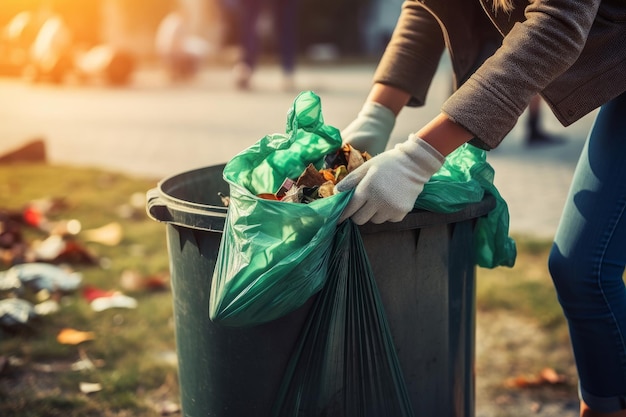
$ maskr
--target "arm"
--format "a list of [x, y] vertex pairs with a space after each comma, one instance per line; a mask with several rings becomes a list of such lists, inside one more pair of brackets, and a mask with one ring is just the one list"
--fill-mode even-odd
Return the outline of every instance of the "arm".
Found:
[[489, 148], [495, 148], [510, 131], [513, 127], [533, 96], [544, 89], [554, 80], [575, 63], [584, 47], [596, 15], [601, 0], [579, 0], [574, 8], [570, 0], [534, 0], [524, 9], [525, 21], [514, 24], [504, 39], [501, 47], [475, 71], [473, 75], [444, 103], [442, 109], [450, 118], [470, 131]]
[[[342, 219], [350, 217], [359, 225], [370, 221], [376, 223], [401, 221], [412, 208], [424, 185], [443, 163], [445, 156], [464, 143], [476, 136], [486, 147], [494, 148], [512, 128], [532, 96], [544, 88], [577, 60], [584, 46], [601, 0], [581, 0], [574, 10], [568, 0], [536, 0], [525, 8], [526, 20], [513, 26], [500, 48], [444, 104], [442, 113], [406, 141], [366, 162], [347, 176], [336, 188], [339, 192], [356, 188], [351, 201], [342, 214]], [[398, 73], [394, 64], [407, 62], [403, 50], [414, 51], [416, 57], [428, 49], [416, 43], [410, 35], [420, 32], [402, 29], [407, 20], [400, 19], [397, 31], [402, 35], [394, 44], [399, 48], [388, 48], [379, 69], [394, 74], [387, 82], [382, 74], [378, 79], [378, 83], [395, 88], [374, 86], [370, 95], [371, 100], [389, 106], [388, 111], [394, 114], [408, 101], [407, 96], [413, 87]]]
[[[433, 77], [437, 69], [444, 47], [442, 32], [436, 19], [415, 0], [407, 0], [403, 5], [399, 20], [391, 40], [377, 69], [374, 78], [375, 82], [363, 106], [355, 120], [342, 131], [343, 143], [349, 143], [358, 149], [376, 155], [384, 151], [395, 124], [396, 117], [404, 106], [411, 100], [415, 104], [423, 104]], [[414, 49], [414, 45], [419, 45], [419, 50]]]

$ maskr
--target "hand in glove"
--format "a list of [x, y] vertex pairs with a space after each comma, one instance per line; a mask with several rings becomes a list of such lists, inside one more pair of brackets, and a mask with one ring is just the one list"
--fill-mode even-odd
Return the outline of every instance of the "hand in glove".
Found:
[[356, 188], [351, 200], [341, 216], [339, 223], [350, 217], [354, 222], [360, 225], [370, 221], [374, 223], [382, 223], [387, 221], [400, 222], [413, 208], [418, 196], [423, 189], [424, 185], [430, 178], [442, 165], [445, 158], [429, 144], [416, 136], [410, 135], [407, 141], [399, 144], [392, 149], [374, 157], [353, 171], [337, 184], [335, 188], [338, 192], [346, 191]]
[[373, 156], [383, 152], [387, 145], [390, 136], [395, 124], [396, 116], [390, 109], [376, 102], [369, 101], [364, 104], [356, 119], [349, 124], [341, 133], [342, 138], [344, 143], [349, 143], [355, 148], [360, 151], [366, 151]]

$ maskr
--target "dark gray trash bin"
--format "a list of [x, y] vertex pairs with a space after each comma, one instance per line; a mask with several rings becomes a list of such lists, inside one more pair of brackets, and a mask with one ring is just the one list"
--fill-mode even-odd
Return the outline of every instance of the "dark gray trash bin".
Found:
[[[223, 164], [186, 172], [162, 180], [155, 189], [148, 191], [147, 211], [152, 218], [165, 223], [171, 272], [182, 412], [185, 416], [250, 417], [268, 417], [285, 369], [312, 301], [298, 310], [280, 319], [263, 325], [245, 328], [224, 327], [208, 319], [209, 293], [226, 214], [217, 192], [228, 193], [228, 185], [222, 178]], [[400, 223], [368, 224], [361, 227], [364, 243], [377, 281], [413, 408], [419, 416], [474, 417], [475, 274], [473, 240], [475, 219], [486, 214], [495, 207], [495, 199], [488, 197], [480, 203], [472, 204], [453, 214], [440, 214], [415, 210]]]

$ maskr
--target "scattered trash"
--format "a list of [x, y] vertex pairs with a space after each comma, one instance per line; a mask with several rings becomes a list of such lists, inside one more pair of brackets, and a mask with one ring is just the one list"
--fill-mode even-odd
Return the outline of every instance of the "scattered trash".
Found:
[[512, 388], [530, 388], [548, 385], [556, 385], [565, 383], [566, 379], [564, 375], [560, 375], [553, 368], [545, 368], [540, 371], [538, 375], [528, 376], [517, 376], [506, 381], [505, 386]]
[[98, 243], [109, 246], [116, 246], [121, 242], [123, 235], [122, 225], [117, 222], [112, 222], [101, 227], [95, 229], [85, 230], [82, 234], [83, 239], [93, 242]]
[[106, 363], [102, 360], [94, 360], [90, 359], [84, 349], [79, 348], [80, 359], [71, 365], [71, 370], [76, 371], [88, 371], [103, 367]]
[[35, 305], [34, 310], [37, 315], [42, 316], [48, 315], [56, 313], [60, 311], [60, 307], [59, 303], [55, 300], [47, 300]]
[[98, 312], [113, 308], [127, 308], [132, 309], [137, 307], [137, 302], [135, 299], [115, 290], [104, 290], [91, 286], [89, 286], [83, 289], [83, 297], [89, 302], [94, 311]]
[[133, 292], [144, 291], [162, 291], [167, 289], [167, 278], [162, 276], [145, 276], [134, 270], [124, 270], [120, 278], [120, 285], [124, 290]]
[[13, 273], [9, 273], [9, 271], [0, 271], [0, 291], [5, 292], [16, 292], [20, 290], [22, 286], [22, 284], [18, 277]]
[[174, 414], [178, 414], [181, 410], [180, 405], [168, 400], [164, 400], [155, 405], [155, 407], [156, 411], [161, 414], [159, 415], [165, 416]]
[[49, 198], [44, 198], [32, 200], [23, 208], [22, 216], [25, 223], [34, 227], [40, 228], [41, 230], [48, 231], [52, 230], [51, 224], [57, 224], [49, 220], [49, 216], [56, 215], [63, 209], [67, 208], [68, 204], [65, 198], [53, 197], [47, 197]]
[[137, 307], [138, 303], [134, 298], [125, 295], [119, 292], [116, 292], [111, 295], [106, 297], [99, 297], [95, 299], [90, 303], [91, 307], [94, 311], [99, 312], [109, 309], [114, 308], [122, 308], [133, 309]]
[[62, 236], [54, 234], [42, 241], [38, 241], [33, 244], [33, 250], [35, 255], [37, 259], [46, 260], [51, 260], [57, 258], [65, 249], [66, 245], [64, 240]]
[[82, 281], [82, 274], [77, 272], [70, 272], [65, 269], [55, 265], [41, 262], [35, 262], [15, 265], [8, 270], [7, 274], [13, 274], [20, 280], [22, 284], [31, 287], [36, 291], [45, 290], [52, 292], [60, 291], [63, 292], [71, 292], [76, 290]]
[[36, 316], [33, 304], [29, 301], [18, 298], [7, 298], [9, 299], [0, 300], [0, 325], [7, 327], [14, 327], [20, 325], [25, 325], [28, 321]]
[[79, 384], [79, 388], [82, 393], [89, 394], [101, 391], [103, 386], [99, 383], [80, 382]]
[[114, 290], [104, 290], [97, 288], [93, 286], [84, 286], [82, 293], [84, 298], [90, 303], [94, 300], [101, 297], [108, 297], [116, 293]]
[[71, 328], [64, 328], [59, 332], [57, 336], [57, 340], [60, 344], [77, 345], [86, 341], [95, 339], [95, 333], [88, 331], [81, 331]]

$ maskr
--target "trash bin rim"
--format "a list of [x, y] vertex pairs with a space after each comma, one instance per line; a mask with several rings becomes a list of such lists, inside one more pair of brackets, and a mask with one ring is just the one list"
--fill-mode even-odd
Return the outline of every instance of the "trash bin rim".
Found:
[[177, 189], [176, 183], [188, 184], [184, 181], [184, 177], [196, 177], [200, 172], [202, 176], [210, 170], [222, 171], [224, 165], [217, 165], [208, 167], [199, 168], [172, 175], [159, 181], [156, 187], [148, 191], [147, 213], [155, 220], [180, 226], [205, 231], [222, 232], [227, 214], [227, 207], [195, 202], [176, 197], [171, 193]]
[[441, 213], [420, 209], [415, 209], [408, 214], [401, 222], [388, 222], [380, 224], [367, 223], [359, 227], [361, 233], [373, 233], [395, 231], [418, 229], [431, 226], [443, 224], [450, 224], [485, 216], [495, 208], [496, 204], [496, 198], [488, 193], [480, 202], [470, 203], [458, 211], [450, 213]]
[[[176, 197], [171, 194], [175, 187], [169, 187], [169, 182], [178, 181], [185, 177], [196, 177], [200, 172], [202, 176], [212, 170], [223, 172], [225, 164], [217, 165], [201, 167], [166, 177], [158, 182], [157, 187], [149, 191], [148, 213], [155, 220], [195, 229], [222, 232], [227, 213], [227, 207], [193, 202]], [[487, 193], [481, 202], [469, 203], [459, 211], [448, 213], [442, 213], [419, 209], [414, 209], [400, 222], [388, 222], [381, 224], [368, 223], [359, 227], [361, 233], [372, 233], [407, 230], [417, 229], [435, 225], [455, 223], [484, 216], [494, 209], [496, 205], [496, 198]]]

